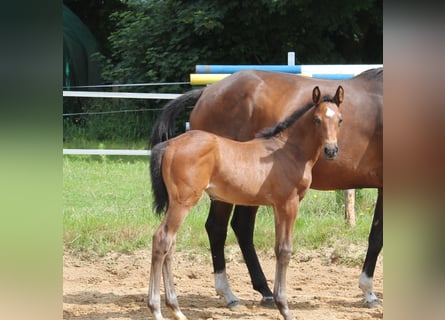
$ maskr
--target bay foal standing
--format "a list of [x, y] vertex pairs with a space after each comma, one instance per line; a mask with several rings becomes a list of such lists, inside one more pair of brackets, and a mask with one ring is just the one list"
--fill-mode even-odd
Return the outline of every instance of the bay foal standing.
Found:
[[333, 98], [322, 97], [319, 88], [315, 87], [312, 92], [313, 102], [301, 108], [276, 126], [262, 132], [259, 137], [244, 143], [221, 137], [205, 131], [193, 130], [155, 146], [152, 150], [150, 166], [155, 209], [158, 213], [167, 208], [164, 219], [153, 235], [152, 244], [152, 256], [148, 297], [148, 306], [155, 320], [163, 319], [160, 306], [160, 295], [161, 273], [164, 279], [166, 305], [175, 319], [186, 319], [179, 306], [174, 288], [173, 276], [171, 267], [177, 232], [192, 207], [198, 202], [204, 191], [208, 193], [210, 197], [231, 203], [246, 205], [263, 205], [272, 206], [274, 210], [276, 270], [273, 294], [276, 305], [285, 320], [293, 319], [287, 303], [286, 290], [286, 273], [293, 248], [293, 230], [300, 203], [310, 186], [312, 178], [311, 173], [312, 168], [322, 152], [327, 159], [334, 159], [338, 152], [337, 136], [342, 118], [339, 108], [344, 96], [343, 88], [339, 86]]

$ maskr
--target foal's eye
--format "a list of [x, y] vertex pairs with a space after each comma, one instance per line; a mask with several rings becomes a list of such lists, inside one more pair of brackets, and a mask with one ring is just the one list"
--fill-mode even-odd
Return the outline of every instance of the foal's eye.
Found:
[[316, 118], [315, 116], [314, 121], [316, 125], [320, 125], [322, 121], [321, 118], [317, 117]]
[[341, 117], [338, 122], [339, 126], [342, 124], [343, 120]]

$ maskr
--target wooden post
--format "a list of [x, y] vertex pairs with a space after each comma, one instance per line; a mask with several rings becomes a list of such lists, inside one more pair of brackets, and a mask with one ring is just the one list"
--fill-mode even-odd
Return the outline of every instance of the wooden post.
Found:
[[348, 189], [344, 191], [345, 205], [345, 218], [348, 222], [351, 227], [353, 227], [356, 225], [355, 208], [355, 189]]

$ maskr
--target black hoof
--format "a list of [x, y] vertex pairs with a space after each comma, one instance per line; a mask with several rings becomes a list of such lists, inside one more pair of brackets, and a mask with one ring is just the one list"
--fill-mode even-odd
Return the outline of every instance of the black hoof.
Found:
[[276, 308], [276, 305], [273, 297], [263, 297], [260, 303], [261, 306], [268, 308]]

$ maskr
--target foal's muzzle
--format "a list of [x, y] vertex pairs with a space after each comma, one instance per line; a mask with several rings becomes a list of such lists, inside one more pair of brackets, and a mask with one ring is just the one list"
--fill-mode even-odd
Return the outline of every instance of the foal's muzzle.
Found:
[[337, 143], [326, 143], [324, 149], [324, 153], [326, 158], [330, 160], [332, 160], [336, 158], [338, 154], [338, 147]]

